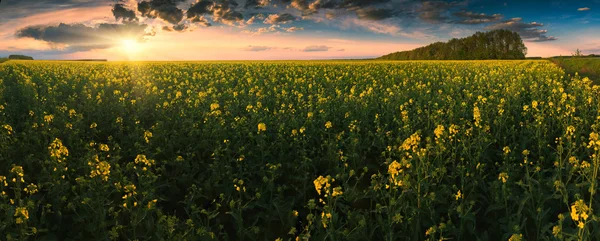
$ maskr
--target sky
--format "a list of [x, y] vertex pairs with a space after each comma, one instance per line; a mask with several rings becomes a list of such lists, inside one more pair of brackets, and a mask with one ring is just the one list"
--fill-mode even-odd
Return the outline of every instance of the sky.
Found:
[[393, 52], [408, 50], [435, 42], [470, 36], [476, 32], [507, 28], [520, 34], [528, 50], [527, 57], [544, 57], [573, 54], [577, 48], [585, 54], [600, 54], [600, 0], [560, 1], [543, 0], [538, 1], [516, 0], [493, 1], [487, 0], [435, 1], [419, 0], [0, 0], [0, 57], [12, 54], [24, 54], [40, 59], [170, 60], [277, 60], [300, 59], [351, 59], [376, 57]]

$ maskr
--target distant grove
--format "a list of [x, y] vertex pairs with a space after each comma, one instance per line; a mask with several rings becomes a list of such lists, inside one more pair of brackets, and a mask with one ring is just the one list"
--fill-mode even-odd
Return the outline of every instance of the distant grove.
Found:
[[409, 51], [396, 52], [377, 58], [383, 60], [474, 60], [497, 59], [524, 59], [527, 52], [527, 49], [518, 33], [507, 30], [495, 30], [487, 32], [478, 32], [469, 37], [458, 39], [454, 38], [446, 43], [442, 42], [436, 42], [432, 44]]

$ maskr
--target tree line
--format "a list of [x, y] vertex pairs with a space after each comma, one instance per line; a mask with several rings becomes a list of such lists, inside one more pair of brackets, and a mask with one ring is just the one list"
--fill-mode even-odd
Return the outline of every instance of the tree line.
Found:
[[454, 38], [447, 42], [436, 42], [426, 46], [409, 51], [396, 52], [377, 58], [383, 60], [474, 60], [497, 59], [524, 59], [527, 53], [527, 49], [518, 33], [511, 31], [502, 29], [485, 32], [477, 32], [473, 35], [469, 37], [458, 39]]

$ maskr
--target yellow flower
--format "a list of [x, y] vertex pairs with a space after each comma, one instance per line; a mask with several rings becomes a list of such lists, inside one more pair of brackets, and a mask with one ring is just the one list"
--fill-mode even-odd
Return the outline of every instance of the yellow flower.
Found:
[[434, 133], [437, 139], [441, 138], [445, 130], [445, 127], [442, 125], [438, 125], [434, 131]]
[[153, 136], [152, 132], [151, 132], [147, 130], [144, 133], [144, 138], [147, 144], [148, 143], [149, 143], [150, 138], [154, 137]]
[[92, 129], [96, 128], [97, 126], [97, 122], [96, 124], [95, 122], [91, 124], [90, 127]]
[[477, 127], [481, 127], [480, 123], [481, 121], [481, 115], [480, 110], [476, 105], [473, 110], [473, 114], [476, 128]]
[[558, 238], [560, 237], [561, 232], [561, 228], [558, 226], [554, 226], [552, 230], [553, 237], [554, 236]]
[[47, 123], [51, 123], [54, 118], [54, 116], [52, 115], [45, 115], [44, 117], [44, 121]]
[[329, 121], [328, 120], [325, 124], [326, 129], [332, 128], [332, 123]]
[[504, 172], [503, 172], [499, 174], [498, 179], [499, 180], [500, 180], [504, 183], [506, 183], [508, 178], [509, 178], [509, 177], [508, 173]]
[[506, 146], [503, 148], [503, 151], [506, 156], [507, 155], [511, 152], [511, 151], [510, 147]]
[[104, 144], [100, 144], [99, 147], [100, 150], [106, 152], [108, 152], [110, 149], [108, 145]]
[[259, 123], [257, 127], [258, 131], [258, 132], [265, 131], [266, 131], [266, 124], [264, 123]]
[[455, 199], [458, 200], [461, 198], [462, 198], [462, 194], [460, 190], [459, 189], [456, 195], [455, 194]]
[[216, 110], [220, 107], [219, 103], [212, 103], [210, 106], [210, 110], [212, 111]]
[[28, 210], [24, 207], [17, 207], [14, 214], [14, 217], [18, 217], [16, 219], [16, 223], [19, 224], [23, 223], [24, 221], [29, 219], [29, 217]]
[[7, 130], [8, 134], [11, 135], [13, 131], [13, 130], [12, 126], [11, 126], [7, 124], [6, 124], [2, 126], [4, 127], [3, 128]]
[[507, 240], [510, 241], [522, 241], [523, 239], [523, 235], [521, 234], [514, 234]]
[[334, 196], [332, 197], [338, 196], [343, 194], [342, 189], [341, 187], [335, 187], [333, 190], [332, 196]]
[[298, 216], [298, 211], [297, 210], [293, 210], [292, 213], [293, 216], [296, 217]]

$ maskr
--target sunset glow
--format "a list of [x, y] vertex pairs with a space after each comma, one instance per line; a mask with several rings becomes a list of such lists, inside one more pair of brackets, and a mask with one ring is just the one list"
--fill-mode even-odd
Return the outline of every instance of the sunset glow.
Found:
[[506, 29], [520, 33], [528, 49], [527, 57], [569, 55], [579, 48], [586, 54], [600, 53], [600, 32], [596, 31], [600, 25], [599, 1], [591, 0], [574, 2], [560, 1], [545, 3], [534, 1], [416, 1], [384, 0], [380, 1], [328, 0], [329, 5], [313, 0], [281, 0], [265, 1], [243, 0], [220, 1], [206, 0], [153, 0], [101, 1], [81, 0], [46, 1], [23, 0], [19, 1], [1, 1], [0, 6], [0, 57], [17, 53], [33, 55], [39, 59], [99, 58], [113, 60], [127, 60], [132, 58], [144, 60], [212, 60], [263, 59], [340, 59], [371, 58], [397, 51], [408, 50], [435, 42], [469, 36], [478, 31]]

